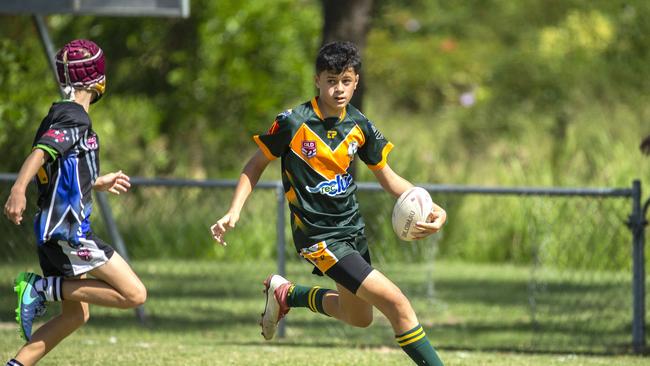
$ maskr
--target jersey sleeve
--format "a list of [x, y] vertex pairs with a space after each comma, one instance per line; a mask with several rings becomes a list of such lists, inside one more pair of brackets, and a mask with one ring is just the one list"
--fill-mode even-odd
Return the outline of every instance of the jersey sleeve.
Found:
[[269, 160], [273, 160], [283, 155], [289, 149], [289, 145], [291, 141], [292, 135], [291, 125], [289, 116], [290, 111], [278, 115], [269, 129], [265, 134], [252, 136], [255, 142]]
[[380, 131], [376, 128], [372, 122], [366, 121], [362, 129], [364, 132], [366, 139], [364, 144], [358, 149], [358, 155], [363, 162], [372, 170], [379, 170], [385, 166], [387, 162], [387, 157], [394, 145], [388, 141]]
[[80, 115], [75, 115], [75, 113], [61, 113], [45, 132], [38, 137], [34, 145], [34, 149], [39, 148], [45, 151], [51, 156], [53, 160], [57, 157], [63, 155], [75, 145], [83, 137], [90, 126], [90, 120]]

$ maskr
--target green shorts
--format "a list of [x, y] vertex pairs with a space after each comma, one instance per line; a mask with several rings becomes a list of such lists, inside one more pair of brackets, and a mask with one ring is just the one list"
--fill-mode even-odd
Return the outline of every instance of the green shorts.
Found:
[[365, 235], [359, 235], [346, 240], [324, 241], [315, 244], [309, 247], [300, 249], [300, 255], [308, 261], [315, 267], [311, 273], [321, 276], [325, 274], [355, 294], [360, 285], [373, 269], [371, 265], [370, 255]]

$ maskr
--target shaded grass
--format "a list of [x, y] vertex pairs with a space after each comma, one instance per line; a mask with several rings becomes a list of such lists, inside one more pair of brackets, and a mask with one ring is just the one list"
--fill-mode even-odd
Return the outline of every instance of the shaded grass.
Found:
[[[209, 365], [406, 365], [409, 361], [394, 343], [392, 330], [384, 317], [377, 313], [374, 324], [369, 329], [356, 329], [303, 309], [293, 309], [288, 318], [286, 338], [266, 343], [259, 334], [258, 317], [263, 308], [262, 279], [276, 268], [273, 262], [232, 263], [201, 261], [139, 261], [133, 265], [148, 288], [149, 296], [146, 306], [147, 326], [141, 326], [132, 312], [91, 306], [91, 321], [55, 349], [41, 364], [46, 365], [161, 365], [184, 364]], [[568, 306], [595, 291], [603, 295], [615, 290], [604, 280], [592, 288], [578, 284], [549, 281], [554, 294], [559, 290], [568, 297], [559, 314], [549, 310], [540, 311], [536, 321], [532, 321], [528, 299], [527, 269], [511, 266], [477, 265], [442, 262], [431, 265], [395, 264], [382, 266], [384, 272], [394, 279], [411, 300], [431, 340], [440, 350], [448, 365], [551, 365], [570, 364], [599, 365], [603, 364], [640, 365], [647, 360], [631, 356], [575, 355], [584, 352], [624, 352], [629, 342], [628, 314], [621, 314], [613, 324], [595, 321], [598, 310], [573, 309]], [[21, 344], [12, 321], [14, 298], [10, 288], [12, 276], [19, 270], [37, 268], [34, 264], [2, 265], [0, 272], [4, 289], [0, 293], [0, 315], [0, 357], [9, 358]], [[333, 286], [328, 279], [311, 276], [308, 265], [289, 261], [288, 277], [300, 283]], [[48, 316], [58, 313], [55, 305], [48, 312]], [[543, 353], [518, 354], [512, 350]], [[548, 353], [549, 349], [569, 354]]]

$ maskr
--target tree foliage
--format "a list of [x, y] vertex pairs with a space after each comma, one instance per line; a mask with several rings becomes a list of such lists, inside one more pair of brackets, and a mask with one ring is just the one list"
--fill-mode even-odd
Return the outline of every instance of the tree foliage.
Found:
[[[650, 177], [650, 167], [639, 149], [642, 138], [650, 133], [650, 21], [650, 2], [643, 0], [473, 0], [459, 1], [437, 0], [362, 0], [358, 4], [373, 4], [363, 63], [366, 90], [363, 111], [396, 146], [390, 157], [391, 166], [410, 181], [483, 185], [629, 186], [631, 179]], [[316, 0], [238, 1], [193, 0], [190, 19], [132, 18], [52, 16], [46, 18], [57, 48], [73, 38], [91, 38], [101, 45], [107, 54], [108, 90], [106, 97], [90, 109], [95, 128], [102, 137], [102, 169], [122, 169], [135, 176], [171, 176], [189, 178], [235, 178], [244, 160], [255, 148], [249, 136], [266, 130], [277, 113], [313, 96], [313, 59], [322, 39], [324, 2]], [[0, 171], [17, 171], [30, 149], [35, 129], [58, 93], [29, 16], [0, 16]], [[530, 226], [517, 203], [491, 205], [459, 199], [447, 202], [452, 208], [440, 248], [442, 254], [484, 260], [529, 260], [530, 248], [515, 234]], [[458, 216], [485, 212], [491, 215], [485, 223], [474, 222], [470, 231]], [[367, 222], [381, 229], [384, 217], [367, 218]], [[374, 179], [367, 169], [358, 169], [361, 181]], [[576, 214], [557, 207], [557, 218]], [[264, 213], [266, 208], [262, 201], [250, 205]], [[177, 238], [180, 252], [189, 238]], [[561, 249], [566, 243], [557, 241], [548, 246]], [[269, 169], [277, 179], [279, 169]], [[200, 221], [188, 215], [187, 222]]]
[[[277, 113], [312, 95], [312, 58], [319, 44], [320, 18], [318, 4], [306, 1], [281, 0], [270, 3], [262, 1], [192, 1], [193, 15], [188, 19], [168, 19], [53, 16], [47, 20], [57, 47], [74, 38], [91, 38], [106, 51], [108, 91], [105, 99], [90, 109], [96, 128], [105, 140], [103, 158], [110, 164], [139, 175], [180, 175], [198, 178], [210, 176], [216, 177], [241, 167], [241, 151], [251, 149], [250, 136], [267, 128]], [[47, 111], [48, 102], [57, 99], [56, 89], [29, 17], [3, 17], [0, 66], [1, 119], [0, 142], [11, 138], [12, 144], [2, 144], [3, 161], [0, 170], [15, 171], [29, 148], [37, 123]]]

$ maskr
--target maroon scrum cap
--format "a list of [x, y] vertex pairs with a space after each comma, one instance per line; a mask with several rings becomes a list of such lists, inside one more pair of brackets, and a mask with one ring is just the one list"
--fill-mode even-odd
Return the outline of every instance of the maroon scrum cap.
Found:
[[57, 72], [59, 82], [65, 89], [70, 98], [73, 96], [74, 88], [90, 90], [96, 92], [92, 102], [93, 103], [100, 99], [105, 90], [105, 60], [103, 51], [99, 46], [90, 40], [78, 39], [68, 43], [57, 52], [56, 59]]

